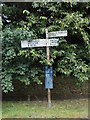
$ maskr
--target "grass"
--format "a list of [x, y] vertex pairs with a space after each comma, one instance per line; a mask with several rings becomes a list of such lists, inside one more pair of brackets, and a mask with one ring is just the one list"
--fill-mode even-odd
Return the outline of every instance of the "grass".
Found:
[[70, 100], [56, 101], [52, 101], [52, 107], [50, 108], [48, 108], [47, 102], [43, 101], [42, 103], [42, 101], [38, 101], [24, 102], [20, 101], [22, 102], [12, 102], [14, 101], [10, 102], [11, 101], [5, 102], [4, 100], [2, 107], [2, 117], [5, 118], [87, 118], [88, 116], [88, 99], [76, 99], [74, 100]]

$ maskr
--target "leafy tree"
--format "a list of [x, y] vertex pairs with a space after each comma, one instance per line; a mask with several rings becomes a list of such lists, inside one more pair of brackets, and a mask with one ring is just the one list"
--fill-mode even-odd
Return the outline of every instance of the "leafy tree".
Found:
[[46, 48], [34, 48], [22, 49], [20, 44], [21, 40], [30, 40], [38, 38], [45, 38], [45, 31], [46, 27], [47, 27], [49, 31], [53, 31], [66, 30], [68, 31], [68, 36], [66, 37], [59, 37], [59, 46], [55, 47], [50, 47], [50, 60], [49, 65], [53, 65], [54, 69], [54, 74], [56, 77], [61, 74], [68, 76], [74, 75], [77, 79], [77, 83], [81, 83], [89, 79], [90, 53], [90, 45], [89, 41], [90, 35], [89, 36], [90, 24], [89, 22], [90, 18], [89, 12], [90, 6], [89, 8], [90, 3], [72, 3], [72, 7], [70, 3], [62, 3], [58, 2], [52, 3], [40, 2], [42, 3], [34, 2], [32, 3], [3, 3], [2, 11], [3, 25], [3, 29], [2, 50], [2, 57], [3, 57], [2, 61], [3, 65], [2, 72], [2, 88], [4, 92], [13, 91], [14, 87], [13, 84], [13, 80], [15, 79], [19, 80], [27, 85], [34, 81], [38, 83], [38, 84], [42, 84], [42, 79], [44, 76], [44, 67], [46, 63], [47, 65], [46, 52]]

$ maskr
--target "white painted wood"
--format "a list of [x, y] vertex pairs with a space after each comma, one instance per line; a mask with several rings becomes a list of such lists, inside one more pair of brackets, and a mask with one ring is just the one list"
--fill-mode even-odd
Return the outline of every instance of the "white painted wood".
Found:
[[49, 32], [48, 35], [49, 38], [55, 37], [66, 36], [67, 36], [67, 31], [57, 31], [53, 32]]
[[[21, 41], [21, 46], [22, 48], [35, 47], [46, 47], [47, 45], [47, 40], [48, 39], [34, 39], [36, 40], [32, 40], [31, 42], [27, 41], [29, 40]], [[54, 38], [53, 39], [49, 39], [49, 44], [48, 45], [51, 46], [58, 46], [58, 39]]]

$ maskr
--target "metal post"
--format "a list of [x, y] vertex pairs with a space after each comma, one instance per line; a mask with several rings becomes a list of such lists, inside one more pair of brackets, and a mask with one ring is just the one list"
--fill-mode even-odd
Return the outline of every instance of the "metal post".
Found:
[[[49, 46], [48, 33], [48, 29], [46, 27], [46, 35], [47, 45], [46, 49], [47, 57], [47, 63], [49, 63]], [[48, 107], [51, 107], [51, 92], [49, 88], [48, 91]]]

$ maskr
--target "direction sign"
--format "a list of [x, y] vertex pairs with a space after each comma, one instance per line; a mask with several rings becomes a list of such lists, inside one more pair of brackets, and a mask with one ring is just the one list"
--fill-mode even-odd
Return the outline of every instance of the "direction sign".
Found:
[[[40, 47], [53, 46], [58, 46], [58, 39], [54, 38], [52, 39], [47, 39], [49, 40], [45, 39], [36, 39], [31, 41], [25, 40], [26, 41], [21, 41], [21, 46], [22, 48], [33, 47]], [[48, 45], [47, 43], [48, 41]]]
[[67, 36], [67, 31], [57, 31], [53, 32], [49, 32], [48, 35], [49, 38], [55, 37], [66, 36]]

